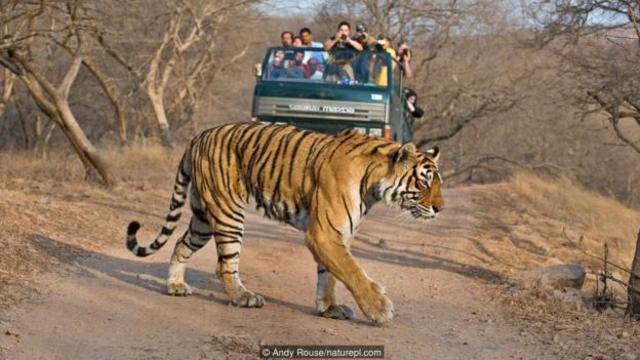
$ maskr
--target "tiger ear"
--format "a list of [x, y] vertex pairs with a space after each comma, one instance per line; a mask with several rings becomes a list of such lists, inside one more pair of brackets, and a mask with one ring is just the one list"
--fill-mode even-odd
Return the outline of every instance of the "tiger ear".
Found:
[[439, 158], [440, 154], [440, 150], [438, 146], [434, 146], [434, 147], [426, 151], [426, 153], [430, 158], [432, 160], [435, 162], [437, 162]]
[[403, 144], [400, 148], [394, 155], [394, 162], [398, 163], [396, 162], [406, 161], [410, 156], [415, 155], [416, 151], [417, 151], [415, 145], [412, 143], [408, 142], [408, 143]]

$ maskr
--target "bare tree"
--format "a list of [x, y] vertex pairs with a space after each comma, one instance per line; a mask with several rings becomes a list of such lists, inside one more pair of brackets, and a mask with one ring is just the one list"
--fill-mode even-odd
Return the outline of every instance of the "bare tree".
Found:
[[[84, 66], [93, 76], [98, 83], [107, 98], [114, 109], [117, 118], [118, 126], [118, 133], [120, 144], [124, 146], [128, 143], [127, 132], [127, 125], [125, 107], [122, 94], [117, 86], [115, 86], [114, 82], [101, 68], [88, 52], [83, 58], [82, 63]], [[72, 56], [74, 51], [65, 43], [59, 43], [58, 41], [57, 45], [64, 49]], [[92, 22], [92, 26], [99, 28], [96, 24]]]
[[[69, 140], [85, 167], [88, 176], [96, 172], [106, 185], [114, 184], [108, 170], [107, 164], [89, 140], [79, 125], [69, 104], [69, 96], [71, 88], [77, 77], [85, 55], [86, 45], [84, 39], [82, 21], [85, 10], [81, 1], [60, 1], [50, 2], [43, 0], [34, 3], [16, 2], [9, 13], [4, 14], [8, 24], [2, 45], [2, 64], [23, 82], [37, 105], [46, 115], [57, 123]], [[57, 85], [47, 78], [47, 74], [39, 69], [33, 53], [38, 51], [35, 40], [49, 42], [56, 37], [63, 37], [65, 43], [73, 43], [72, 54], [61, 81]], [[36, 25], [46, 16], [49, 21], [60, 21], [60, 25], [49, 32], [40, 31]]]
[[[213, 80], [218, 69], [224, 66], [217, 55], [218, 35], [221, 29], [233, 15], [237, 16], [258, 1], [254, 0], [236, 1], [172, 0], [167, 3], [169, 10], [167, 27], [162, 31], [161, 39], [149, 55], [148, 65], [138, 66], [108, 39], [104, 35], [99, 38], [100, 43], [110, 55], [128, 70], [130, 74], [144, 91], [150, 102], [161, 136], [162, 143], [166, 146], [172, 147], [172, 134], [170, 127], [169, 114], [173, 114], [177, 126], [192, 122], [193, 114], [197, 111], [198, 101], [201, 95]], [[231, 60], [245, 55], [246, 47]]]
[[640, 64], [638, 60], [640, 53], [640, 27], [637, 22], [640, 17], [640, 0], [606, 1], [589, 0], [578, 2], [563, 0], [555, 4], [541, 21], [545, 26], [545, 30], [539, 33], [537, 38], [546, 43], [557, 40], [565, 45], [557, 51], [566, 66], [566, 73], [576, 85], [576, 89], [569, 96], [577, 105], [585, 109], [582, 113], [583, 118], [594, 115], [606, 121], [607, 126], [622, 144], [640, 154], [640, 139], [637, 134], [640, 130]]

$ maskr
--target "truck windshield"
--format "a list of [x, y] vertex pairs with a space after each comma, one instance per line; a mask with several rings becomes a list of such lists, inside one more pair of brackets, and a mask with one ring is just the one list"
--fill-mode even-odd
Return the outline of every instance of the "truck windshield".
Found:
[[389, 82], [388, 62], [392, 61], [388, 53], [369, 50], [360, 52], [348, 49], [333, 50], [329, 52], [314, 48], [274, 48], [269, 50], [262, 77], [266, 81], [282, 81], [291, 82], [336, 84], [344, 86], [368, 86], [382, 88], [386, 88]]

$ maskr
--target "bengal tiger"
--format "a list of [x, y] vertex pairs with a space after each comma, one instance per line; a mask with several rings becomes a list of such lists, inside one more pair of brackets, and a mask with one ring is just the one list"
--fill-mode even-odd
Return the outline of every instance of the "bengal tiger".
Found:
[[444, 205], [441, 189], [442, 182], [438, 168], [439, 149], [435, 147], [425, 152], [418, 151], [412, 143], [401, 144], [347, 130], [335, 135], [328, 135], [284, 125], [270, 125], [258, 123], [235, 123], [209, 129], [192, 139], [183, 156], [176, 177], [168, 215], [158, 237], [147, 247], [139, 246], [135, 236], [141, 225], [134, 221], [128, 225], [126, 245], [133, 254], [143, 257], [153, 254], [165, 244], [175, 229], [188, 193], [192, 214], [188, 229], [177, 242], [171, 257], [168, 279], [168, 293], [172, 295], [189, 295], [192, 290], [184, 280], [186, 261], [214, 237], [218, 254], [217, 273], [232, 304], [243, 307], [263, 307], [265, 298], [245, 288], [240, 278], [239, 265], [246, 208], [252, 199], [268, 218], [279, 220], [305, 232], [306, 243], [317, 263], [316, 309], [321, 316], [339, 319], [351, 318], [354, 312], [346, 306], [337, 304], [334, 291], [336, 280], [341, 281], [352, 294], [363, 313], [377, 325], [392, 321], [394, 309], [383, 288], [369, 277], [350, 252], [350, 245], [364, 216], [374, 203], [380, 200], [410, 212], [414, 218], [433, 219]]

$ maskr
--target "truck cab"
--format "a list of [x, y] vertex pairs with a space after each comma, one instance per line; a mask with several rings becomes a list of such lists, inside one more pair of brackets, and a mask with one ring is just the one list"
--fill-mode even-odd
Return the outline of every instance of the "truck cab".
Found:
[[409, 112], [403, 89], [403, 76], [400, 65], [384, 50], [370, 50], [358, 51], [351, 49], [340, 49], [327, 52], [319, 48], [293, 48], [273, 47], [268, 49], [262, 63], [256, 65], [256, 79], [252, 108], [252, 120], [262, 122], [290, 124], [299, 128], [334, 134], [348, 128], [354, 128], [361, 132], [393, 141], [404, 142], [411, 141], [413, 134], [413, 118]]

